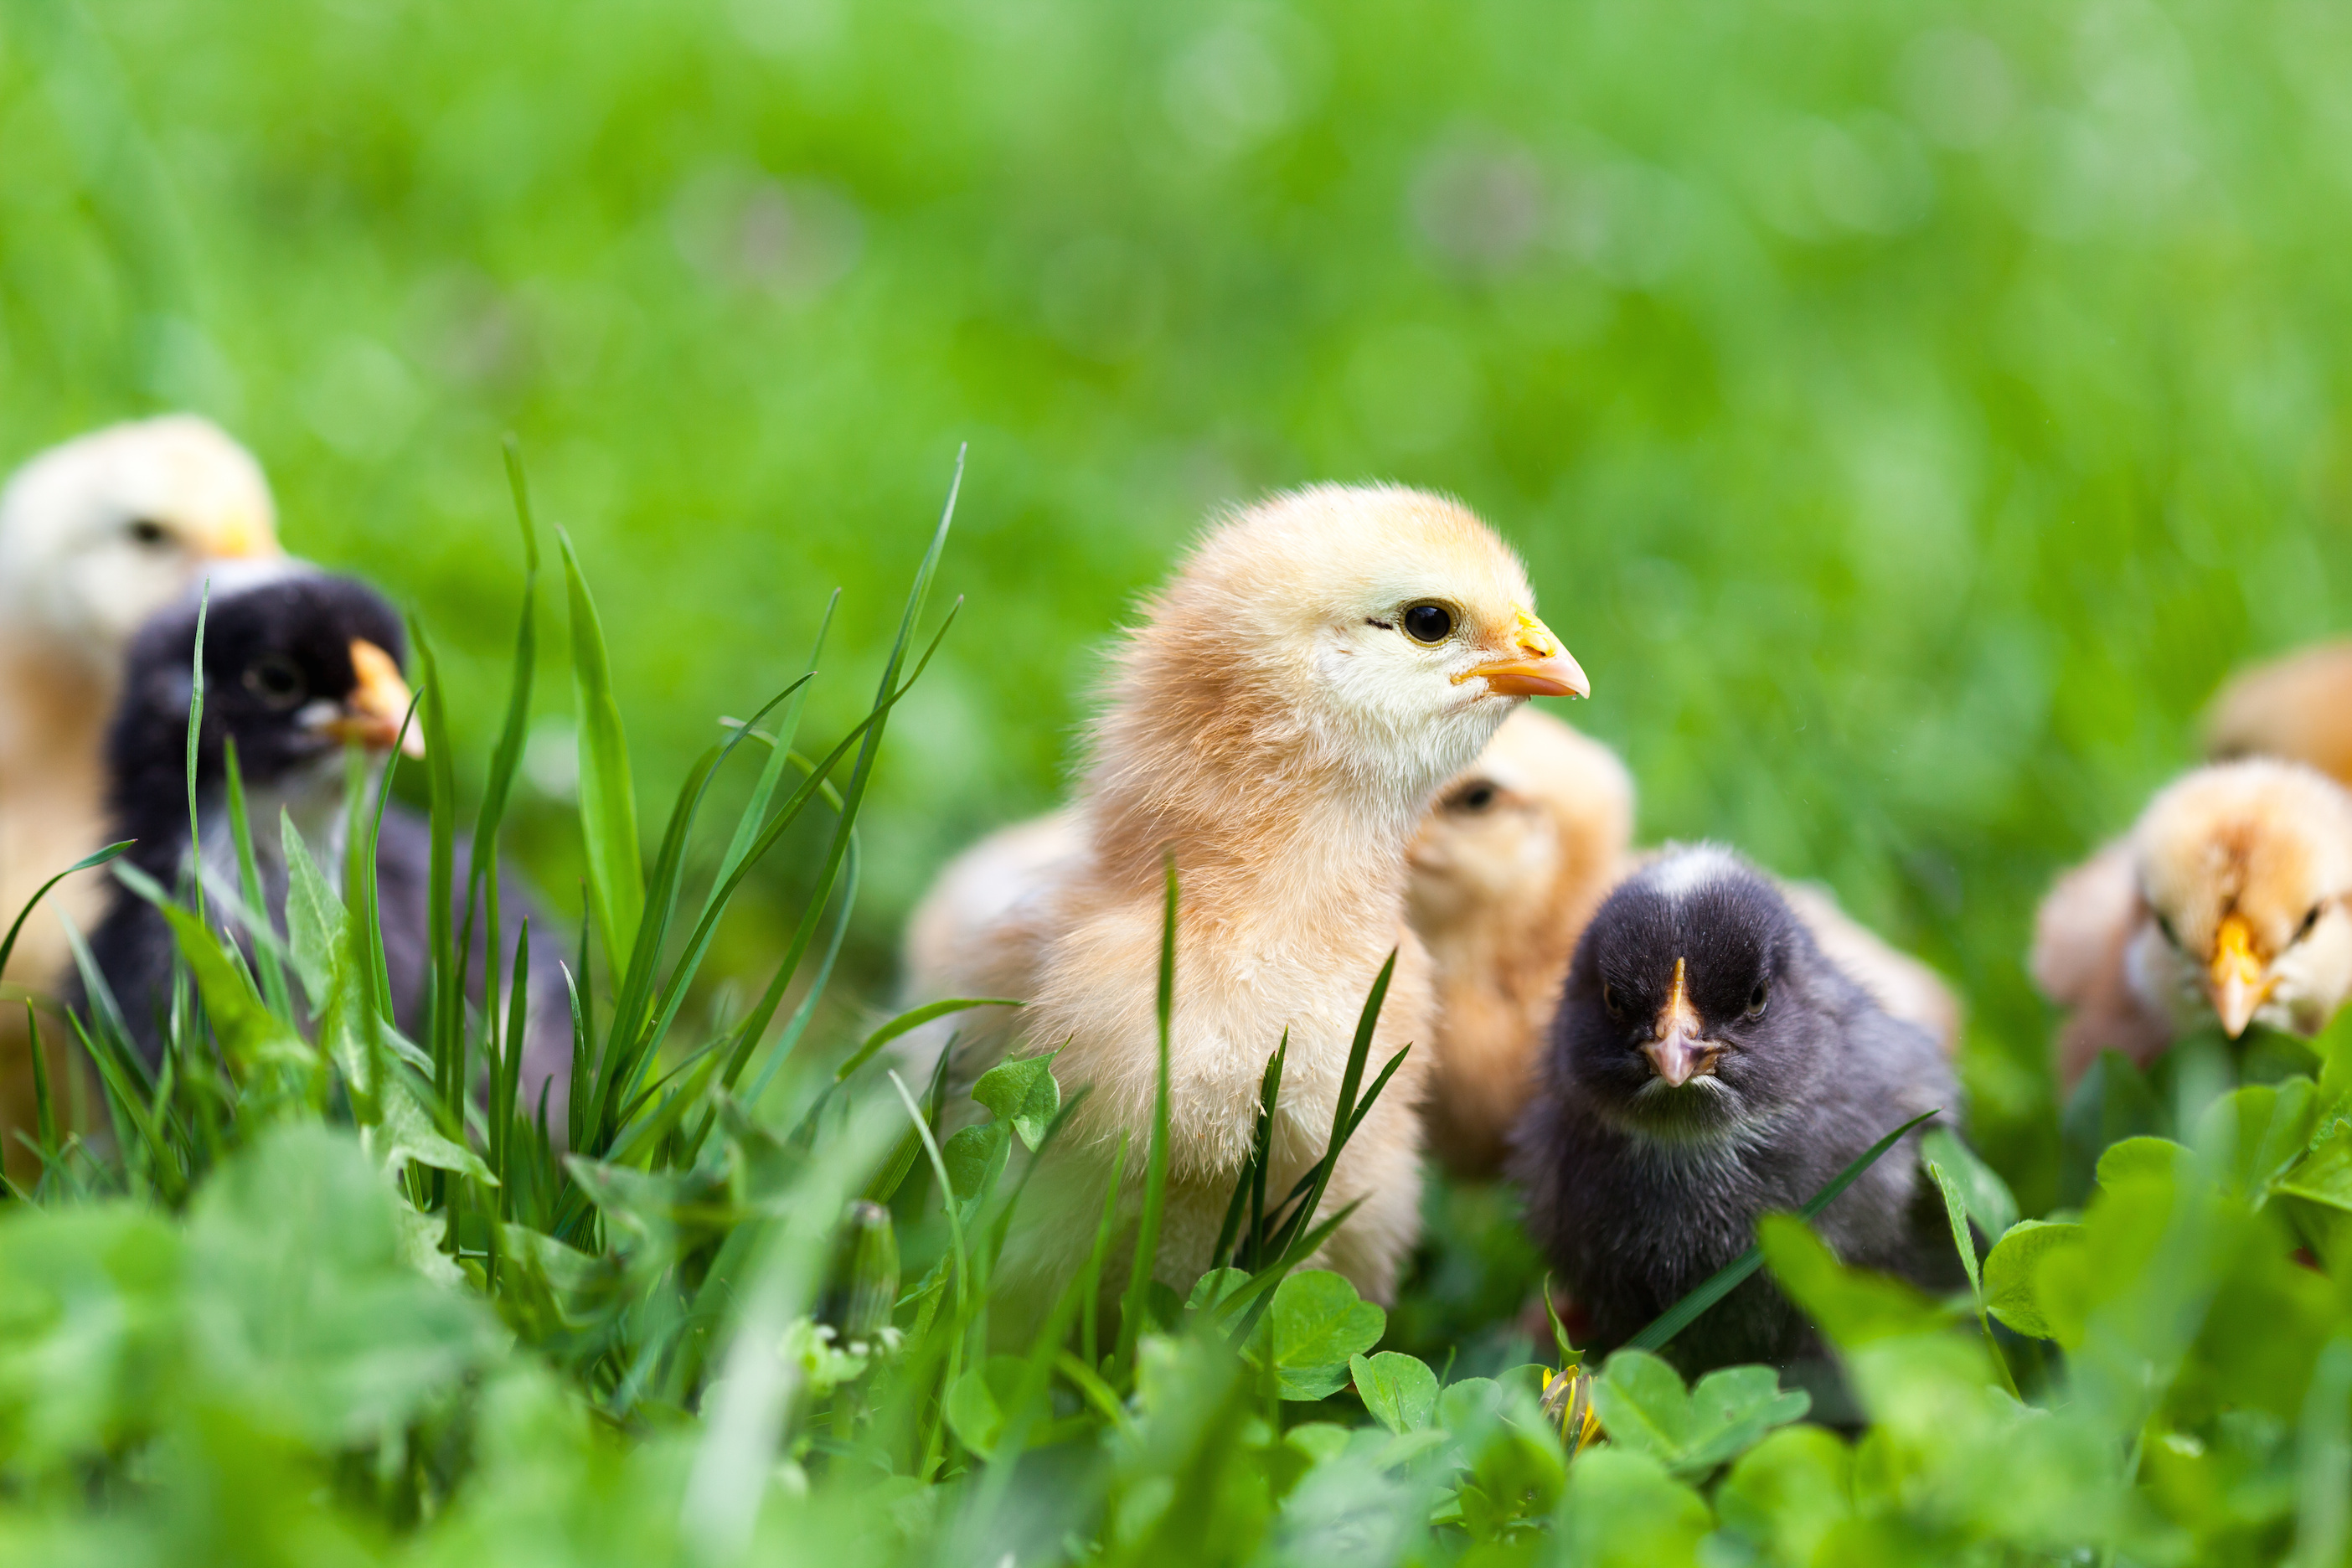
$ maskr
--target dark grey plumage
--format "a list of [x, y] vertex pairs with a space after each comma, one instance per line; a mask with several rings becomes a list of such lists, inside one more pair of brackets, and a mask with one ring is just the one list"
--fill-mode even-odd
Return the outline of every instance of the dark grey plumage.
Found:
[[[406, 647], [399, 617], [377, 593], [358, 581], [302, 569], [278, 568], [216, 585], [205, 622], [205, 705], [198, 742], [195, 791], [205, 859], [217, 886], [237, 887], [227, 814], [226, 742], [235, 740], [266, 905], [281, 934], [288, 873], [278, 829], [281, 810], [293, 819], [320, 867], [340, 885], [343, 861], [344, 740], [361, 738], [378, 757], [392, 746], [406, 693], [396, 678]], [[198, 612], [194, 598], [156, 616], [133, 640], [108, 745], [110, 837], [134, 839], [128, 861], [168, 889], [179, 887], [192, 868], [185, 749]], [[388, 985], [403, 1033], [419, 1036], [429, 964], [430, 826], [395, 803], [384, 810], [377, 847], [378, 900]], [[152, 1066], [160, 1060], [173, 970], [173, 936], [159, 911], [127, 887], [117, 886], [89, 945], [135, 1044]], [[526, 900], [509, 892], [501, 912], [508, 964], [523, 919], [530, 919], [532, 943], [529, 1030], [521, 1078], [522, 1103], [535, 1107], [541, 1083], [551, 1079], [550, 1128], [561, 1139], [571, 1056], [568, 1002], [557, 960], [559, 939]], [[481, 1005], [487, 933], [477, 930], [470, 972], [474, 1003]], [[461, 842], [456, 866], [461, 884], [467, 856]]]
[[[1958, 1095], [1947, 1061], [1925, 1032], [1893, 1018], [1825, 957], [1770, 881], [1729, 851], [1706, 847], [1674, 852], [1623, 883], [1594, 915], [1574, 957], [1533, 1104], [1515, 1132], [1514, 1172], [1528, 1194], [1529, 1227], [1551, 1258], [1599, 1349], [1619, 1345], [1754, 1243], [1756, 1220], [1768, 1209], [1795, 1210], [1895, 1126], [1934, 1108], [1957, 1125]], [[1930, 1282], [1955, 1267], [1949, 1236], [1917, 1163], [1915, 1132], [1869, 1170], [1818, 1218], [1817, 1227], [1844, 1261]], [[1820, 1352], [1813, 1329], [1760, 1271], [1681, 1333], [1665, 1352], [1690, 1372], [1748, 1361], [1790, 1366]]]

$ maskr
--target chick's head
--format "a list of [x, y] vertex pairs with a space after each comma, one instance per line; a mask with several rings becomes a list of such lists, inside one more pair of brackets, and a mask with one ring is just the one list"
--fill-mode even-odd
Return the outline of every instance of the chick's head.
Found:
[[[382, 753], [397, 742], [409, 756], [422, 755], [422, 743], [409, 712], [412, 696], [401, 672], [405, 639], [397, 616], [375, 591], [353, 579], [307, 573], [280, 575], [215, 598], [205, 611], [204, 629], [204, 708], [198, 773], [216, 777], [224, 768], [225, 740], [236, 742], [241, 773], [247, 784], [264, 787], [304, 770], [333, 768], [346, 741]], [[127, 697], [112, 743], [117, 777], [138, 777], [161, 756], [167, 763], [184, 753], [196, 634], [196, 611], [185, 605], [151, 623], [132, 644], [126, 670]]]
[[[1510, 710], [1529, 695], [1586, 695], [1585, 675], [1535, 612], [1534, 595], [1519, 560], [1489, 529], [1455, 502], [1403, 488], [1321, 486], [1279, 496], [1230, 518], [1204, 539], [1157, 602], [1122, 663], [1116, 709], [1151, 713], [1163, 732], [1182, 734], [1209, 763], [1225, 750], [1285, 753], [1291, 766], [1335, 765], [1362, 786], [1394, 795], [1414, 813], [1440, 782], [1470, 763]], [[1105, 735], [1116, 753], [1118, 725], [1114, 719]]]
[[1510, 715], [1470, 767], [1447, 783], [1422, 823], [1410, 849], [1409, 913], [1423, 938], [1442, 935], [1484, 915], [1522, 922], [1534, 911], [1580, 919], [1584, 910], [1551, 910], [1549, 905], [1580, 891], [1595, 900], [1630, 841], [1633, 814], [1633, 784], [1622, 761], [1610, 749], [1534, 708], [1523, 708]]
[[2253, 1021], [2307, 1036], [2318, 1032], [2352, 992], [2352, 921], [2345, 903], [2352, 889], [2352, 796], [2326, 777], [2299, 764], [2256, 759], [2202, 767], [2167, 787], [2147, 807], [2131, 837], [2133, 861], [2148, 918], [2127, 949], [2128, 972], [2144, 998], [2185, 1025], [2210, 1014], [2235, 1038]]
[[273, 558], [279, 554], [273, 501], [260, 468], [250, 454], [210, 422], [182, 414], [110, 426], [51, 448], [24, 464], [0, 493], [0, 606], [16, 627], [34, 629], [98, 667], [110, 669], [141, 624], [185, 591], [214, 562]]
[[1555, 1027], [1556, 1071], [1614, 1120], [1662, 1142], [1733, 1134], [1801, 1095], [1815, 1067], [1813, 1045], [1822, 1037], [1824, 964], [1802, 924], [1770, 881], [1727, 850], [1705, 846], [1674, 851], [1631, 878], [1604, 901], [1580, 940]]

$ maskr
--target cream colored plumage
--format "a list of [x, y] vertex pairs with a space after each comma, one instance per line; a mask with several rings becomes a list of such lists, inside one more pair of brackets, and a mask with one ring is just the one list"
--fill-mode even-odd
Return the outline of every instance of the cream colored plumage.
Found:
[[[1456, 504], [1402, 489], [1322, 487], [1277, 497], [1225, 521], [1203, 539], [1121, 648], [1086, 773], [1068, 813], [983, 846], [949, 870], [914, 934], [918, 993], [1027, 997], [1021, 1013], [964, 1018], [952, 1076], [960, 1089], [1006, 1051], [1061, 1047], [1056, 1076], [1092, 1092], [1032, 1184], [1002, 1268], [1042, 1305], [1084, 1261], [1113, 1147], [1126, 1134], [1139, 1171], [1155, 1098], [1154, 1006], [1163, 856], [1172, 856], [1181, 882], [1171, 1070], [1171, 1182], [1158, 1274], [1180, 1287], [1203, 1268], [1250, 1138], [1262, 1070], [1286, 1029], [1290, 1039], [1270, 1190], [1283, 1192], [1321, 1152], [1362, 999], [1392, 948], [1399, 963], [1373, 1047], [1375, 1067], [1408, 1043], [1418, 1047], [1341, 1159], [1324, 1212], [1362, 1200], [1321, 1258], [1373, 1299], [1387, 1299], [1417, 1227], [1419, 1099], [1433, 1006], [1427, 957], [1403, 923], [1404, 847], [1436, 786], [1475, 757], [1523, 693], [1581, 691], [1583, 678], [1539, 621], [1522, 567], [1486, 527]], [[1444, 606], [1447, 635], [1422, 642], [1430, 605]], [[1141, 1184], [1124, 1185], [1124, 1220], [1132, 1226]], [[908, 1066], [928, 1066], [911, 1040]]]
[[2220, 759], [2263, 755], [2305, 763], [2352, 786], [2352, 640], [2326, 642], [2299, 650], [2238, 674], [2221, 689], [2210, 708], [2205, 726], [2208, 754]]
[[[1616, 753], [1549, 714], [1528, 708], [1513, 714], [1475, 763], [1444, 787], [1413, 841], [1410, 858], [1412, 924], [1433, 955], [1440, 1000], [1438, 1037], [1426, 1115], [1431, 1149], [1457, 1176], [1491, 1177], [1500, 1167], [1507, 1136], [1533, 1092], [1535, 1070], [1576, 943], [1592, 912], [1621, 879], [1655, 855], [1633, 849], [1634, 786]], [[1958, 1049], [1959, 1004], [1938, 974], [1854, 921], [1820, 884], [1780, 882], [1780, 889], [1826, 955], [1896, 1017], [1927, 1030], [1947, 1054]]]
[[2102, 1049], [2116, 1049], [2145, 1065], [2189, 1028], [2216, 1020], [2232, 1038], [2254, 1021], [2309, 1037], [2324, 1027], [2352, 991], [2352, 795], [2312, 768], [2275, 760], [2253, 759], [2200, 768], [2160, 791], [2130, 832], [2058, 879], [2038, 912], [2030, 967], [2044, 994], [2071, 1012], [2057, 1046], [2062, 1080], [2071, 1086]]
[[[151, 613], [182, 595], [213, 561], [277, 555], [274, 507], [260, 469], [249, 454], [210, 423], [187, 415], [112, 426], [38, 454], [17, 470], [0, 492], [0, 930], [47, 879], [96, 847], [103, 823], [101, 737], [114, 706], [120, 662], [130, 637]], [[84, 875], [59, 887], [28, 921], [6, 975], [12, 996], [49, 988], [68, 958], [57, 909], [87, 927], [97, 914], [101, 889], [97, 878]], [[0, 1121], [21, 1121], [26, 1076], [22, 1007], [0, 1006]]]

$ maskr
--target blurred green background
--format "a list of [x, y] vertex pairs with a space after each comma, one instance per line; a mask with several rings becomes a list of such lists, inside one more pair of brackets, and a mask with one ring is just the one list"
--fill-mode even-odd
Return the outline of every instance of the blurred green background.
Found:
[[[960, 441], [971, 462], [941, 588], [968, 597], [942, 660], [899, 714], [870, 815], [854, 993], [885, 999], [897, 920], [946, 853], [1061, 788], [1102, 641], [1211, 507], [1309, 479], [1388, 477], [1459, 493], [1516, 542], [1598, 694], [1573, 717], [1626, 752], [1643, 785], [1644, 834], [1726, 837], [1788, 873], [1811, 876], [1961, 981], [1973, 1011], [1969, 1068], [1980, 1135], [2037, 1207], [2051, 1174], [2045, 1015], [2021, 972], [2032, 903], [2053, 868], [2128, 819], [2151, 786], [2193, 754], [2195, 712], [2232, 663], [2346, 625], [2352, 474], [2352, 12], [2319, 2], [1909, 4], [1496, 0], [1116, 6], [1053, 0], [11, 1], [0, 19], [0, 460], [103, 420], [183, 405], [222, 418], [270, 468], [293, 549], [369, 574], [420, 610], [442, 644], [476, 782], [499, 704], [520, 573], [496, 438], [520, 431], [546, 516], [572, 531], [599, 595], [652, 833], [689, 757], [798, 668], [829, 587], [847, 590], [811, 734], [827, 737], [861, 709]], [[558, 812], [568, 695], [552, 594], [529, 854], [551, 888], [577, 874]], [[768, 947], [754, 920], [731, 952], [747, 969]]]

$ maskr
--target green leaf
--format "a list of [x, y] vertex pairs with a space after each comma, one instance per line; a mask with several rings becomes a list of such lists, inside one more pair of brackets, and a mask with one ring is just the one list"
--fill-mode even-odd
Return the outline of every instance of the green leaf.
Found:
[[982, 1075], [974, 1085], [970, 1097], [993, 1112], [999, 1121], [1012, 1128], [1029, 1150], [1036, 1152], [1062, 1103], [1059, 1086], [1049, 1068], [1056, 1051], [1034, 1057], [1003, 1061]]
[[17, 1474], [39, 1475], [71, 1464], [100, 1462], [145, 1428], [153, 1414], [155, 1394], [173, 1373], [184, 1333], [182, 1235], [173, 1224], [141, 1205], [110, 1203], [50, 1211], [22, 1210], [0, 1225], [0, 1443]]
[[2067, 1102], [2062, 1119], [2061, 1201], [2078, 1205], [2088, 1197], [2097, 1163], [2105, 1150], [2121, 1140], [2170, 1131], [2165, 1110], [2149, 1084], [2126, 1058], [2115, 1051], [2103, 1052], [2077, 1085]]
[[644, 874], [633, 782], [620, 713], [614, 697], [601, 624], [568, 533], [556, 530], [566, 575], [578, 726], [580, 814], [600, 938], [620, 963], [633, 951], [644, 905]]
[[1810, 1396], [1802, 1391], [1781, 1392], [1773, 1368], [1744, 1365], [1713, 1371], [1688, 1391], [1672, 1366], [1646, 1352], [1624, 1349], [1612, 1355], [1592, 1388], [1593, 1405], [1611, 1441], [1650, 1456], [1678, 1475], [1697, 1479], [1749, 1448], [1775, 1426], [1801, 1418], [1810, 1407]]
[[281, 808], [279, 828], [289, 879], [285, 913], [288, 948], [314, 1014], [323, 1012], [347, 952], [342, 935], [346, 908], [319, 867], [290, 816]]
[[[2026, 1220], [2004, 1234], [1984, 1262], [1983, 1276], [1987, 1309], [2013, 1331], [2034, 1338], [2052, 1339], [2060, 1337], [2041, 1302], [2037, 1279], [2043, 1260], [2058, 1249], [2081, 1247], [2084, 1244], [2083, 1227], [2077, 1224]], [[2150, 1144], [2159, 1140], [2142, 1140]]]
[[2340, 1132], [2317, 1145], [2276, 1183], [2276, 1191], [2342, 1210], [2352, 1211], [2352, 1136]]
[[2192, 1157], [2189, 1149], [2170, 1140], [2153, 1136], [2136, 1136], [2119, 1141], [2102, 1152], [2095, 1167], [2095, 1184], [2111, 1190], [2133, 1183], [2154, 1180], [2168, 1184], [2174, 1180], [2182, 1162]]
[[959, 1200], [972, 1201], [991, 1191], [1005, 1166], [1011, 1140], [1003, 1125], [992, 1123], [963, 1128], [948, 1140], [940, 1151], [950, 1185]]
[[270, 1014], [240, 967], [230, 960], [219, 938], [194, 913], [166, 902], [159, 907], [171, 926], [177, 945], [194, 974], [211, 1026], [235, 1073], [241, 1080], [275, 1068], [304, 1075], [316, 1069], [319, 1058], [309, 1043]]
[[1605, 1446], [1584, 1454], [1570, 1470], [1550, 1560], [1586, 1568], [1673, 1568], [1698, 1563], [1698, 1548], [1710, 1529], [1711, 1515], [1703, 1499], [1689, 1487], [1673, 1479], [1654, 1457], [1631, 1449]]
[[2260, 1197], [2305, 1154], [2318, 1120], [2317, 1092], [2310, 1079], [2296, 1076], [2276, 1084], [2246, 1085], [2219, 1098], [2198, 1121], [2196, 1145], [2220, 1163], [2219, 1171], [2226, 1190], [2252, 1200]]
[[1969, 1217], [1990, 1238], [2002, 1235], [2020, 1218], [2016, 1200], [2005, 1182], [1950, 1128], [1938, 1125], [1923, 1133], [1919, 1147], [1923, 1160], [1931, 1160], [1942, 1167], [1956, 1186]]
[[487, 1310], [468, 1295], [435, 1287], [404, 1261], [393, 1194], [351, 1138], [315, 1124], [297, 1123], [271, 1132], [222, 1166], [196, 1194], [187, 1229], [192, 1359], [201, 1384], [245, 1415], [329, 1448], [376, 1441], [435, 1403], [453, 1396], [469, 1376], [502, 1352], [509, 1337]]
[[1736, 1462], [1716, 1492], [1715, 1502], [1723, 1525], [1744, 1538], [1774, 1563], [1798, 1564], [1815, 1562], [1822, 1542], [1834, 1528], [1854, 1516], [1853, 1452], [1833, 1434], [1815, 1426], [1796, 1426], [1774, 1432]]
[[1972, 1289], [1981, 1292], [1981, 1280], [1979, 1259], [1964, 1196], [1958, 1180], [1937, 1161], [1929, 1159], [1923, 1161], [1924, 1169], [1937, 1187], [1943, 1199], [1954, 1245]]
[[1325, 1398], [1348, 1385], [1351, 1358], [1376, 1346], [1386, 1328], [1386, 1314], [1381, 1307], [1361, 1301], [1354, 1286], [1337, 1272], [1318, 1269], [1292, 1273], [1275, 1289], [1269, 1312], [1270, 1344], [1282, 1399], [1307, 1402]]
[[1185, 1311], [1189, 1314], [1197, 1313], [1217, 1306], [1245, 1285], [1249, 1278], [1247, 1272], [1234, 1268], [1208, 1270], [1195, 1281], [1185, 1304]]
[[950, 1387], [945, 1404], [946, 1420], [959, 1440], [971, 1452], [983, 1457], [992, 1453], [1003, 1434], [1006, 1406], [1014, 1397], [1026, 1364], [1021, 1357], [1001, 1355], [990, 1357], [982, 1365], [967, 1369]]
[[1759, 1246], [1769, 1266], [1786, 1294], [1811, 1317], [1832, 1341], [1846, 1348], [1882, 1339], [1938, 1330], [1948, 1322], [1945, 1310], [1913, 1286], [1894, 1278], [1843, 1265], [1828, 1247], [1805, 1223], [1787, 1214], [1767, 1214], [1759, 1225]]
[[1396, 1352], [1383, 1352], [1368, 1358], [1359, 1353], [1349, 1359], [1351, 1380], [1369, 1412], [1390, 1432], [1401, 1434], [1428, 1427], [1435, 1408], [1439, 1390], [1435, 1373], [1418, 1358]]

